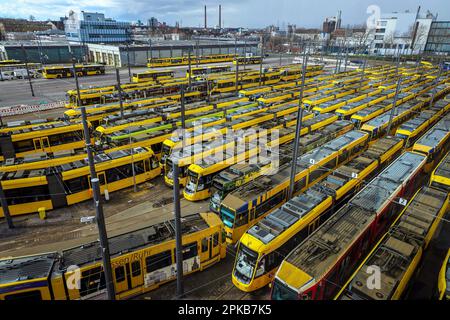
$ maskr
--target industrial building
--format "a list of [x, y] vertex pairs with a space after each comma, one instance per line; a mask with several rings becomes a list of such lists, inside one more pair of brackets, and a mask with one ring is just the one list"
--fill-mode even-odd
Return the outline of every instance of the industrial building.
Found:
[[122, 67], [128, 65], [128, 61], [131, 66], [145, 66], [149, 58], [162, 57], [175, 57], [184, 55], [188, 55], [190, 49], [192, 55], [230, 54], [234, 54], [245, 55], [245, 53], [251, 53], [255, 55], [259, 54], [258, 42], [230, 41], [200, 41], [166, 41], [150, 42], [144, 45], [132, 45], [128, 46], [124, 45], [100, 44], [87, 44], [89, 60], [90, 62], [101, 63], [112, 66]]
[[28, 62], [32, 62], [44, 64], [52, 64], [67, 63], [71, 62], [71, 56], [70, 49], [74, 57], [78, 61], [83, 61], [85, 53], [84, 46], [80, 44], [69, 44], [68, 42], [58, 41], [44, 41], [32, 40], [30, 41], [8, 41], [0, 42], [0, 60], [13, 59], [24, 61], [25, 59], [24, 50], [26, 54]]

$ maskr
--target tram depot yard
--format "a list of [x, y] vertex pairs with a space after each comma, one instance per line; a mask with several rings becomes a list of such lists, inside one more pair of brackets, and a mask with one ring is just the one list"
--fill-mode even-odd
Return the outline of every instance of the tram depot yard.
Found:
[[[350, 64], [336, 73], [336, 60], [310, 57], [306, 68], [288, 58], [268, 57], [261, 61], [222, 55], [208, 57], [196, 67], [193, 56], [191, 75], [185, 58], [148, 61], [150, 68], [133, 68], [131, 80], [127, 69], [120, 69], [121, 89], [117, 91], [115, 70], [76, 67], [81, 91], [76, 91], [71, 65], [61, 72], [61, 67], [48, 68], [43, 78], [31, 79], [37, 97], [30, 97], [28, 79], [0, 82], [0, 102], [2, 106], [64, 100], [65, 107], [2, 118], [0, 166], [2, 188], [14, 228], [8, 228], [2, 207], [0, 214], [0, 300], [30, 298], [51, 300], [106, 299], [106, 294], [91, 185], [80, 108], [85, 107], [94, 152], [110, 248], [113, 280], [116, 299], [174, 299], [176, 290], [175, 231], [172, 163], [179, 160], [184, 272], [184, 299], [264, 300], [269, 299], [448, 299], [450, 232], [449, 215], [450, 167], [450, 73], [436, 63], [418, 62]], [[247, 152], [238, 150], [235, 136], [242, 130], [256, 127], [268, 129], [267, 141], [262, 146], [251, 147], [262, 135], [257, 131], [244, 139]], [[290, 176], [302, 79], [302, 122], [292, 191]], [[370, 290], [365, 287], [365, 267], [380, 264], [383, 290]], [[69, 288], [64, 283], [72, 274], [73, 264], [81, 269], [81, 287]], [[184, 126], [188, 132], [183, 151], [174, 147], [179, 140], [172, 138], [172, 132]], [[274, 175], [263, 174], [271, 168], [268, 160], [276, 148], [281, 163]], [[254, 154], [263, 160], [257, 166], [244, 163]], [[213, 137], [213, 132], [232, 131], [235, 137]], [[227, 163], [211, 159], [212, 150], [228, 159]], [[195, 154], [207, 160], [191, 163]], [[194, 128], [200, 120], [203, 130], [200, 134]], [[273, 137], [276, 128], [280, 140]]]

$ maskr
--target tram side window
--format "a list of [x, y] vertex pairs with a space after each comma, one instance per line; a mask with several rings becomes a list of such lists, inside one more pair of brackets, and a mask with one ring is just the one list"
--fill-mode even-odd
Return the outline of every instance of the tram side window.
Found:
[[320, 168], [316, 168], [311, 174], [310, 172], [309, 182], [310, 184], [315, 181], [329, 170], [323, 168], [319, 167]]
[[141, 174], [145, 172], [144, 167], [144, 161], [139, 161], [134, 163], [135, 169], [135, 173], [137, 174]]
[[86, 175], [81, 177], [75, 178], [68, 180], [67, 179], [64, 183], [70, 193], [74, 193], [81, 192], [81, 191], [89, 189], [89, 186]]
[[151, 256], [146, 258], [146, 266], [147, 272], [151, 272], [171, 265], [172, 263], [171, 251], [169, 250], [162, 252]]
[[132, 168], [131, 164], [128, 164], [124, 165], [106, 170], [106, 178], [108, 183], [109, 183], [121, 180], [132, 176]]
[[241, 213], [236, 213], [236, 217], [234, 218], [236, 219], [235, 226], [238, 227], [248, 223], [248, 211], [246, 210], [245, 212]]
[[35, 290], [31, 291], [25, 292], [20, 293], [7, 295], [5, 296], [5, 300], [12, 300], [31, 301], [38, 301], [42, 300], [41, 291], [39, 290]]
[[335, 291], [336, 287], [334, 283], [336, 283], [336, 275], [337, 273], [335, 269], [330, 275], [326, 277], [327, 282], [326, 280], [324, 283], [326, 283], [325, 288], [324, 297], [322, 298], [326, 299], [332, 297]]
[[87, 295], [102, 289], [106, 288], [106, 285], [104, 273], [101, 267], [96, 267], [82, 272], [81, 281], [80, 295], [83, 296]]
[[50, 199], [48, 185], [44, 185], [40, 186], [36, 186], [21, 188], [4, 190], [5, 196], [7, 200], [8, 205], [14, 205], [39, 201], [42, 201]]
[[328, 169], [332, 169], [334, 168], [336, 163], [336, 159], [334, 157], [333, 159], [329, 161], [325, 164], [324, 163], [323, 167]]
[[24, 140], [22, 141], [13, 142], [14, 148], [16, 152], [17, 153], [29, 151], [36, 149], [34, 147], [33, 140]]
[[116, 268], [115, 269], [115, 274], [116, 280], [117, 282], [121, 282], [125, 280], [125, 270], [124, 266], [120, 266]]
[[154, 153], [157, 154], [161, 153], [162, 145], [162, 141], [161, 143], [157, 143], [152, 145], [151, 148]]
[[255, 214], [257, 218], [258, 217], [265, 213], [280, 203], [281, 203], [284, 198], [284, 194], [283, 192], [279, 192], [278, 194], [273, 197], [269, 200], [258, 206], [257, 206]]
[[213, 247], [216, 247], [219, 243], [219, 234], [217, 231], [213, 236]]
[[201, 252], [203, 253], [208, 251], [208, 238], [203, 238], [201, 244]]
[[339, 164], [346, 160], [348, 158], [349, 154], [348, 150], [346, 148], [346, 151], [345, 149], [341, 155], [339, 155], [338, 162]]
[[302, 178], [296, 182], [295, 181], [294, 189], [294, 193], [298, 192], [299, 191], [303, 188], [305, 187], [306, 179], [306, 177], [304, 177]]
[[153, 155], [151, 158], [151, 169], [155, 169], [159, 167], [159, 164], [157, 159], [156, 156]]
[[[194, 242], [183, 246], [183, 250], [182, 255], [183, 253], [183, 261], [187, 260], [194, 257], [198, 255], [198, 253], [197, 242]], [[176, 253], [175, 256], [175, 263], [176, 261]]]
[[139, 276], [141, 273], [141, 268], [140, 261], [135, 261], [131, 263], [131, 269], [133, 278], [134, 277]]

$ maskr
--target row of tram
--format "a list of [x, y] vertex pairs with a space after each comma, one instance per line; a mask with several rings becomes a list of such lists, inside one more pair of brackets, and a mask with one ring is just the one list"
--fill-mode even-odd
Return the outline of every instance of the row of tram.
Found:
[[[200, 95], [199, 99], [227, 93], [259, 86], [271, 85], [293, 81], [301, 78], [302, 69], [298, 67], [290, 67], [274, 71], [266, 70], [262, 72], [253, 70], [243, 70], [239, 71], [237, 77], [235, 72], [226, 71], [222, 73], [220, 67], [196, 68], [191, 69], [192, 77], [174, 77], [174, 72], [169, 70], [153, 71], [149, 71], [133, 74], [133, 82], [121, 84], [119, 89], [118, 85], [100, 86], [80, 89], [80, 97], [76, 90], [68, 90], [66, 108], [76, 108], [80, 106], [90, 106], [119, 101], [119, 93], [123, 100], [132, 99], [161, 97], [163, 95], [168, 95], [171, 99], [176, 100], [180, 99], [181, 88], [184, 88], [185, 95]], [[305, 76], [309, 78], [319, 75], [323, 72], [323, 66], [319, 65], [314, 65], [307, 68]]]
[[[443, 164], [448, 163], [448, 151], [450, 131], [448, 114], [431, 128], [415, 143], [410, 151], [406, 151], [397, 158], [379, 175], [366, 184], [361, 190], [333, 214], [314, 232], [307, 238], [296, 245], [282, 261], [280, 266], [276, 272], [271, 295], [273, 299], [374, 299], [378, 300], [403, 298], [408, 290], [408, 284], [419, 267], [423, 254], [448, 208], [448, 192], [445, 187], [434, 181], [436, 171], [441, 172]], [[367, 281], [375, 271], [380, 275], [380, 286], [375, 286], [372, 281]], [[431, 174], [431, 170], [436, 167], [435, 171]]]
[[[301, 155], [297, 160], [294, 192], [296, 196], [287, 202], [288, 181], [292, 147], [289, 138], [280, 148], [284, 155], [280, 168], [275, 175], [265, 176], [259, 167], [246, 175], [234, 178], [231, 189], [216, 205], [218, 213], [203, 213], [184, 217], [183, 226], [187, 228], [183, 240], [183, 260], [187, 262], [186, 274], [201, 270], [225, 258], [226, 243], [238, 243], [238, 251], [232, 274], [233, 283], [241, 290], [252, 291], [272, 282], [272, 299], [332, 299], [349, 278], [357, 265], [392, 224], [400, 210], [423, 184], [425, 175], [430, 174], [448, 148], [449, 119], [447, 114], [449, 101], [444, 97], [447, 87], [440, 83], [431, 99], [423, 98], [424, 91], [412, 98], [398, 103], [390, 136], [383, 134], [373, 134], [368, 130], [355, 128], [353, 123], [332, 113], [306, 113], [305, 123], [311, 122], [301, 139]], [[97, 241], [78, 247], [49, 254], [0, 260], [0, 299], [87, 299], [106, 290]], [[149, 291], [175, 278], [175, 265], [173, 221], [168, 221], [111, 238], [111, 243], [115, 243], [112, 262], [117, 298], [122, 299]], [[2, 176], [2, 186], [10, 201], [11, 214], [20, 214], [43, 207], [56, 208], [86, 200], [91, 197], [86, 160], [81, 159], [36, 170], [11, 170]], [[150, 146], [137, 147], [106, 150], [96, 155], [101, 190], [104, 195], [132, 184], [132, 168], [140, 168], [135, 175], [144, 182], [161, 173], [160, 160]], [[418, 114], [430, 110], [434, 111], [426, 125], [417, 127], [417, 138], [407, 146], [405, 136], [392, 134], [408, 119], [414, 119]], [[210, 189], [219, 184], [212, 184], [236, 168], [237, 163], [212, 175]], [[295, 110], [294, 106], [287, 104], [284, 108], [274, 107], [275, 112], [288, 112], [281, 116], [291, 120], [290, 126], [282, 125], [283, 129], [292, 129], [292, 113], [284, 110]], [[243, 208], [242, 215], [226, 212], [224, 202]], [[69, 284], [81, 270], [81, 280], [74, 286]], [[436, 169], [432, 175], [444, 180], [449, 178]], [[352, 244], [355, 239], [360, 242], [348, 252], [347, 244]], [[301, 257], [307, 242], [310, 256]], [[410, 117], [404, 117], [404, 111], [415, 107]], [[241, 109], [243, 114], [254, 111], [253, 106]], [[24, 192], [30, 193], [32, 201], [19, 196]], [[256, 250], [249, 243], [265, 243]], [[348, 231], [354, 228], [362, 231], [363, 235]], [[258, 118], [261, 114], [255, 113], [246, 117]], [[241, 201], [246, 197], [252, 198], [250, 202]], [[29, 189], [17, 191], [18, 186]], [[286, 138], [293, 132], [286, 130]], [[423, 89], [431, 83], [423, 83]], [[237, 198], [229, 202], [230, 196]], [[190, 137], [195, 141], [195, 133]], [[431, 229], [436, 229], [431, 221]]]
[[[3, 128], [2, 155], [6, 155], [3, 165], [2, 185], [7, 193], [20, 194], [22, 187], [30, 190], [35, 186], [42, 186], [39, 193], [26, 199], [20, 199], [16, 196], [11, 196], [11, 215], [37, 212], [40, 207], [49, 210], [85, 200], [85, 196], [81, 197], [71, 196], [76, 192], [64, 184], [65, 179], [60, 178], [56, 182], [65, 189], [66, 201], [51, 199], [50, 194], [53, 188], [47, 177], [58, 171], [57, 178], [63, 171], [60, 166], [69, 166], [73, 162], [82, 162], [86, 156], [83, 151], [84, 141], [81, 123], [76, 120], [61, 122], [49, 120], [41, 122], [20, 123]], [[131, 154], [128, 164], [131, 168], [136, 167], [133, 155], [135, 148], [142, 148], [152, 155], [148, 155], [148, 164], [143, 166], [142, 178], [137, 182], [144, 182], [164, 172], [166, 184], [172, 185], [170, 174], [171, 168], [169, 156], [176, 149], [171, 141], [173, 131], [181, 125], [179, 118], [181, 114], [178, 106], [169, 106], [149, 108], [149, 110], [159, 111], [159, 115], [133, 114], [125, 119], [109, 115], [107, 124], [96, 128], [93, 142], [100, 137], [101, 144], [97, 150], [98, 156], [107, 159], [109, 154], [122, 154], [127, 152]], [[201, 121], [203, 128], [219, 131], [243, 129], [258, 125], [269, 130], [276, 129], [283, 129], [282, 144], [289, 142], [294, 137], [293, 128], [295, 124], [295, 113], [298, 107], [296, 102], [287, 102], [268, 107], [260, 105], [245, 98], [231, 98], [208, 105], [194, 104], [186, 107], [188, 131], [194, 129], [194, 123]], [[190, 184], [190, 190], [185, 190], [185, 197], [193, 201], [201, 200], [211, 196], [214, 177], [225, 169], [235, 164], [235, 160], [224, 165], [185, 165], [181, 171], [180, 180], [183, 185]], [[118, 177], [108, 177], [110, 171], [120, 171], [121, 164], [109, 160], [109, 167], [98, 169], [102, 172], [102, 194], [128, 187], [131, 183], [129, 172]], [[305, 111], [304, 124], [301, 135], [321, 132], [323, 128], [335, 122], [339, 118], [330, 114], [309, 114]], [[208, 141], [213, 137], [204, 132], [194, 132], [188, 144]], [[76, 189], [89, 190], [91, 186], [83, 182], [74, 184]], [[29, 155], [24, 161], [15, 160], [25, 155]], [[30, 183], [30, 177], [40, 181]], [[159, 160], [159, 169], [153, 164]], [[164, 117], [166, 124], [159, 125]], [[215, 142], [218, 148], [224, 144]], [[13, 134], [5, 132], [14, 129]], [[109, 146], [105, 149], [101, 148], [104, 144]], [[23, 149], [15, 150], [16, 145]], [[167, 123], [169, 116], [173, 120]], [[446, 90], [442, 89], [437, 96]], [[76, 167], [84, 166], [77, 163]], [[23, 182], [20, 186], [17, 181]], [[169, 159], [167, 164], [164, 159]], [[71, 128], [76, 127], [76, 131]]]

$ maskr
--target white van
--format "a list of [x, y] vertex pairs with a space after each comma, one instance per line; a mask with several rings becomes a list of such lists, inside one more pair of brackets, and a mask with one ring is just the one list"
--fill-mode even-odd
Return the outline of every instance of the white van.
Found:
[[[19, 79], [27, 79], [27, 70], [25, 69], [15, 69], [14, 72], [14, 76]], [[30, 71], [30, 75], [32, 78], [32, 75]]]

